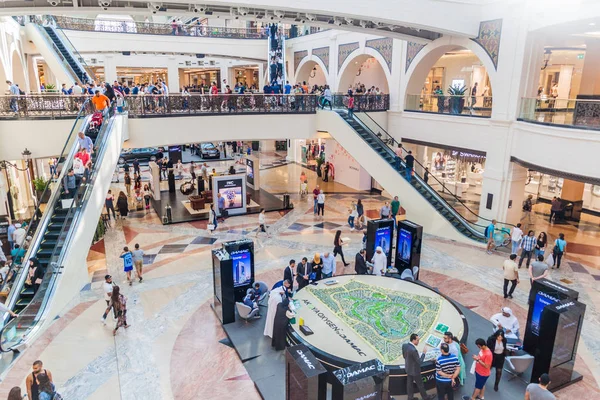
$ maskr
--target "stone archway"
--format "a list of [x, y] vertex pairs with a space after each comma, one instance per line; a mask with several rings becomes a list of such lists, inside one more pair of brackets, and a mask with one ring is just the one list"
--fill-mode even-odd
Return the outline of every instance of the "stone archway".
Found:
[[314, 60], [312, 56], [311, 58], [306, 57], [300, 64], [297, 69], [294, 82], [290, 83], [296, 83], [306, 81], [308, 86], [311, 87], [314, 85], [321, 86], [326, 84], [331, 86], [329, 80], [329, 76], [320, 60]]
[[12, 77], [8, 78], [14, 83], [18, 85], [21, 90], [27, 91], [28, 83], [26, 75], [25, 67], [21, 59], [21, 57], [17, 50], [13, 50], [11, 55]]
[[353, 86], [358, 83], [364, 84], [367, 89], [373, 86], [378, 87], [382, 93], [390, 94], [390, 80], [389, 73], [386, 67], [376, 55], [369, 54], [371, 49], [365, 49], [364, 53], [359, 54], [357, 49], [355, 56], [352, 55], [345, 60], [338, 76], [337, 92], [346, 92], [350, 86]]

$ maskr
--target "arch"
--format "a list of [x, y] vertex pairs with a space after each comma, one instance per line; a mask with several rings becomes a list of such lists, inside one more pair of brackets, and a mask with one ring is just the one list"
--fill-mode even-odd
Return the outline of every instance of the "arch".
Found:
[[[383, 93], [390, 93], [390, 87], [391, 77], [385, 61], [378, 51], [370, 48], [359, 48], [350, 54], [344, 62], [339, 71], [336, 92], [345, 92], [349, 86], [357, 82], [363, 83], [369, 87], [373, 85], [378, 86]], [[376, 60], [373, 64], [373, 70], [368, 72], [379, 78], [377, 83], [371, 83], [363, 81], [357, 75], [360, 68], [370, 59]], [[365, 72], [363, 68], [361, 75]]]
[[25, 68], [22, 61], [20, 54], [17, 50], [13, 50], [11, 55], [12, 77], [11, 81], [19, 86], [20, 90], [27, 91], [28, 83], [26, 76]]
[[[321, 59], [313, 55], [311, 55], [303, 58], [295, 72], [294, 83], [305, 81], [311, 86], [314, 84], [321, 85], [327, 84], [331, 86], [330, 79], [327, 69]], [[315, 78], [311, 78], [310, 75], [312, 71], [316, 66], [317, 70]]]
[[409, 94], [417, 94], [421, 93], [421, 89], [431, 69], [442, 56], [448, 52], [464, 49], [470, 50], [481, 62], [485, 68], [488, 75], [492, 89], [492, 94], [496, 78], [497, 72], [491, 60], [485, 50], [475, 42], [467, 38], [443, 37], [430, 43], [419, 52], [414, 59], [406, 72], [406, 78], [401, 86], [401, 98], [405, 98]]
[[[7, 70], [8, 69], [6, 65], [5, 60], [1, 59], [0, 60], [0, 85], [6, 86], [5, 85], [5, 81], [8, 79]], [[4, 93], [4, 91], [0, 92], [3, 93]]]

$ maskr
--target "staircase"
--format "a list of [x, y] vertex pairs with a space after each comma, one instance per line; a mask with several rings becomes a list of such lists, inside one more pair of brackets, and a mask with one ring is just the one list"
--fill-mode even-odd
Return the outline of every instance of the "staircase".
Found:
[[[453, 225], [456, 230], [469, 239], [482, 243], [486, 242], [484, 231], [485, 227], [476, 225], [463, 217], [434, 190], [430, 187], [419, 177], [415, 174], [410, 183], [413, 188], [426, 200], [449, 222]], [[335, 110], [338, 114], [371, 148], [393, 168], [395, 169], [395, 154], [386, 143], [364, 124], [359, 121], [356, 117], [350, 118], [345, 110]], [[401, 161], [401, 170], [396, 172], [401, 179], [405, 179], [404, 170], [405, 166], [403, 161]]]
[[43, 28], [54, 43], [55, 47], [58, 51], [64, 60], [68, 63], [76, 77], [81, 83], [85, 84], [89, 79], [85, 71], [75, 59], [71, 52], [67, 49], [58, 36], [53, 27], [47, 26]]

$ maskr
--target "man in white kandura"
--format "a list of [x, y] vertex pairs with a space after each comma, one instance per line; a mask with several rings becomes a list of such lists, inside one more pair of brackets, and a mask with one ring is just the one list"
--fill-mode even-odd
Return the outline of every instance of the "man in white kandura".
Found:
[[284, 287], [278, 287], [270, 291], [268, 303], [268, 307], [265, 324], [264, 335], [272, 338], [273, 334], [274, 321], [276, 314], [278, 304], [282, 302], [282, 300], [284, 293]]

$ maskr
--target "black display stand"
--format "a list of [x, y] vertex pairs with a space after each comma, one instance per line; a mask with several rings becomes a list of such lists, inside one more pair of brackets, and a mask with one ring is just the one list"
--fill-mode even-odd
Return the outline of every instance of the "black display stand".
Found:
[[203, 178], [202, 177], [198, 177], [197, 180], [198, 193], [199, 195], [206, 190], [205, 187], [205, 182]]
[[383, 400], [384, 384], [388, 373], [383, 364], [377, 358], [369, 361], [332, 372], [334, 376], [332, 386], [332, 399], [339, 400], [354, 400], [359, 398], [373, 400]]
[[172, 170], [171, 169], [168, 173], [168, 188], [170, 193], [174, 193], [176, 192], [175, 177]]
[[246, 294], [247, 289], [252, 287], [254, 280], [254, 245], [252, 240], [238, 240], [224, 243], [221, 249], [212, 250], [213, 274], [214, 297], [212, 307], [222, 324], [226, 324], [235, 322], [235, 303], [242, 301]]
[[394, 227], [394, 219], [378, 219], [376, 220], [369, 220], [367, 224], [366, 260], [371, 261], [377, 246], [381, 246], [384, 250], [387, 256], [387, 266], [391, 266], [392, 264], [393, 237]]
[[182, 147], [179, 145], [175, 146], [170, 146], [168, 147], [168, 151], [169, 159], [172, 163], [174, 166], [178, 161], [182, 160]]
[[[419, 267], [419, 271], [420, 273], [420, 260], [423, 232], [423, 227], [407, 220], [398, 222], [396, 237], [396, 254], [394, 266], [398, 271], [398, 274], [402, 275], [402, 272], [407, 269], [413, 270], [414, 267]], [[413, 277], [417, 280], [419, 279], [419, 273]]]
[[327, 371], [305, 345], [297, 345], [292, 347], [288, 347], [286, 351], [286, 376], [285, 380], [286, 392], [285, 400], [326, 400], [327, 392]]

